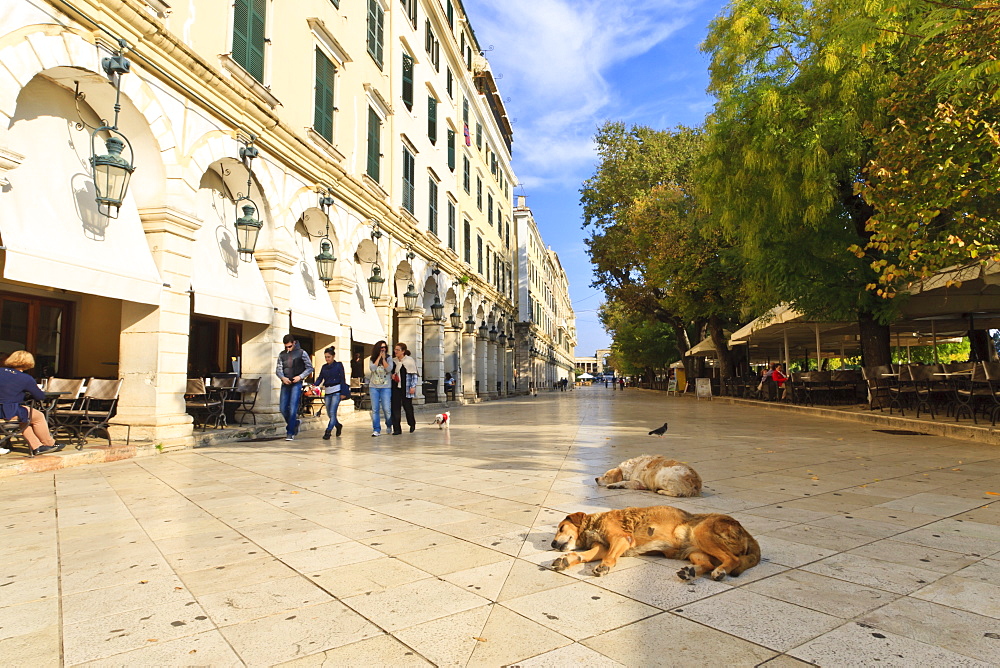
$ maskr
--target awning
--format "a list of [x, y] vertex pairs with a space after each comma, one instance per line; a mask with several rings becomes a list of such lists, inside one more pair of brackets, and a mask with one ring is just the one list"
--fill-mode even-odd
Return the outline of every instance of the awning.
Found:
[[338, 337], [342, 336], [342, 329], [325, 285], [319, 280], [317, 271], [313, 262], [307, 262], [303, 260], [294, 269], [290, 278], [291, 325], [304, 330]]
[[368, 285], [360, 264], [354, 264], [354, 270], [356, 283], [355, 288], [356, 298], [353, 302], [353, 311], [350, 322], [352, 338], [355, 342], [359, 342], [373, 344], [382, 340], [386, 340], [386, 335], [380, 319], [368, 292]]
[[9, 148], [29, 156], [3, 176], [10, 182], [0, 193], [0, 232], [4, 247], [3, 278], [15, 281], [148, 304], [159, 304], [162, 283], [131, 196], [127, 196], [118, 218], [110, 219], [97, 212], [93, 179], [86, 173], [91, 145], [84, 133], [68, 132], [67, 114], [74, 114], [71, 94], [50, 103], [55, 106], [43, 114], [32, 114], [12, 125], [8, 133]]
[[194, 295], [194, 311], [199, 314], [265, 324], [273, 322], [274, 309], [256, 261], [242, 262], [238, 256], [234, 229], [228, 226], [206, 224], [199, 230], [194, 249], [191, 284]]

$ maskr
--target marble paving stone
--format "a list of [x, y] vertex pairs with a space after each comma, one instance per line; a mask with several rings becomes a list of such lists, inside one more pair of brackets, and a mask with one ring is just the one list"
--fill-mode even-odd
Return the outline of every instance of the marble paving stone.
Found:
[[979, 560], [981, 557], [970, 554], [892, 540], [883, 540], [856, 548], [845, 554], [856, 555], [929, 570], [944, 574], [951, 573]]
[[297, 576], [248, 585], [244, 585], [232, 590], [203, 595], [198, 597], [199, 602], [217, 625], [222, 626], [243, 622], [298, 608], [327, 602], [332, 599], [329, 595], [307, 579]]
[[789, 651], [792, 656], [818, 665], [829, 666], [848, 664], [866, 666], [873, 665], [906, 668], [919, 665], [932, 666], [972, 666], [984, 668], [990, 664], [897, 635], [872, 629], [856, 623], [849, 623], [837, 629]]
[[787, 540], [770, 535], [762, 535], [756, 537], [760, 546], [762, 561], [767, 561], [790, 567], [798, 567], [804, 564], [821, 559], [836, 553], [834, 550], [804, 544]]
[[832, 529], [812, 524], [799, 524], [769, 532], [764, 536], [757, 536], [758, 542], [767, 538], [775, 538], [834, 551], [844, 551], [872, 541], [872, 537]]
[[336, 648], [278, 664], [279, 668], [338, 668], [344, 666], [391, 666], [395, 668], [420, 668], [433, 666], [414, 651], [390, 635], [383, 634]]
[[[58, 624], [54, 623], [46, 627], [40, 628], [25, 634], [0, 638], [0, 656], [3, 663], [8, 666], [59, 666], [61, 661], [60, 630]], [[4, 616], [15, 608], [0, 608], [0, 615]]]
[[933, 602], [990, 617], [1000, 620], [1000, 585], [995, 584], [997, 569], [995, 560], [992, 566], [986, 566], [980, 563], [974, 564], [951, 575], [946, 576], [927, 586], [911, 594], [912, 597]]
[[[729, 634], [780, 652], [785, 651], [835, 628], [844, 622], [839, 618], [748, 591], [741, 587], [706, 599], [675, 608], [673, 612]], [[794, 625], [788, 620], [795, 620]]]
[[985, 661], [1000, 666], [1000, 625], [995, 619], [912, 598], [905, 597], [863, 616], [857, 620], [875, 628]]
[[769, 660], [759, 664], [760, 668], [801, 668], [814, 665], [814, 664], [796, 659], [785, 654], [781, 654]]
[[383, 628], [393, 631], [481, 606], [487, 603], [486, 599], [442, 580], [426, 579], [379, 591], [363, 594], [343, 599], [346, 604]]
[[467, 539], [473, 543], [500, 552], [509, 556], [518, 556], [525, 544], [530, 532], [526, 527], [525, 528], [505, 534], [475, 537]]
[[103, 616], [127, 612], [131, 610], [144, 609], [159, 605], [185, 604], [194, 600], [192, 593], [186, 589], [182, 581], [175, 576], [169, 576], [136, 581], [128, 584], [86, 591], [64, 596], [62, 600], [62, 613], [64, 623], [69, 624], [77, 623]]
[[455, 572], [442, 576], [443, 580], [486, 598], [491, 601], [496, 601], [499, 594], [512, 569], [514, 562], [513, 558], [495, 563]]
[[269, 556], [262, 558], [214, 567], [208, 569], [186, 572], [179, 575], [192, 594], [199, 596], [230, 590], [271, 580], [295, 576], [295, 571], [277, 559]]
[[575, 643], [558, 649], [543, 653], [528, 659], [520, 661], [516, 664], [521, 668], [563, 668], [567, 666], [586, 666], [590, 668], [618, 668], [626, 666], [609, 658], [583, 645]]
[[[170, 566], [158, 555], [143, 554], [145, 559], [132, 557], [120, 558], [120, 553], [108, 553], [106, 563], [97, 564], [90, 568], [73, 570], [64, 565], [62, 571], [61, 581], [62, 595], [67, 595], [84, 591], [134, 583], [141, 581], [167, 577], [171, 574]], [[64, 560], [73, 555], [63, 555]]]
[[657, 608], [666, 609], [711, 596], [729, 589], [729, 585], [703, 577], [690, 582], [683, 582], [676, 577], [676, 571], [689, 563], [685, 561], [661, 559], [661, 563], [644, 563], [632, 568], [622, 569], [615, 568], [606, 576], [591, 578], [586, 581], [594, 585]]
[[467, 542], [462, 541], [455, 543], [399, 554], [396, 558], [435, 575], [442, 575], [502, 561], [508, 558], [505, 554]]
[[982, 500], [969, 499], [940, 494], [926, 493], [920, 493], [879, 504], [881, 507], [914, 513], [918, 513], [941, 517], [945, 517], [970, 510], [984, 504]]
[[74, 624], [68, 624], [63, 627], [64, 661], [69, 665], [100, 659], [144, 647], [153, 642], [161, 642], [214, 629], [214, 625], [200, 606], [192, 601], [185, 603], [174, 603], [93, 618]]
[[747, 585], [746, 590], [831, 615], [848, 619], [882, 606], [896, 599], [898, 595], [885, 591], [861, 586], [853, 583], [799, 570], [790, 570], [758, 582]]
[[213, 630], [172, 640], [152, 642], [147, 643], [144, 647], [106, 658], [75, 665], [87, 668], [120, 668], [124, 666], [169, 666], [184, 661], [186, 665], [229, 667], [244, 666], [242, 662], [219, 631]]
[[271, 555], [265, 550], [251, 541], [247, 540], [240, 543], [184, 552], [172, 555], [166, 555], [166, 559], [174, 570], [180, 574], [236, 564], [241, 562], [257, 560]]
[[495, 600], [505, 601], [571, 584], [577, 579], [556, 572], [546, 567], [523, 560], [517, 559], [514, 563], [507, 578]]
[[505, 601], [502, 605], [522, 615], [574, 640], [579, 640], [599, 634], [622, 625], [630, 623], [657, 613], [658, 609], [585, 582], [578, 582], [574, 584]]
[[318, 605], [300, 608], [293, 611], [221, 628], [221, 632], [247, 666], [269, 666], [333, 649], [382, 634], [376, 626], [339, 602], [332, 601]]
[[527, 530], [527, 526], [520, 525], [491, 518], [481, 517], [477, 519], [453, 523], [436, 525], [436, 530], [441, 532], [464, 540], [471, 541], [487, 536], [514, 532], [520, 530]]
[[58, 579], [54, 574], [38, 577], [32, 577], [30, 573], [22, 573], [19, 577], [0, 575], [0, 605], [6, 607], [34, 601], [58, 597]]
[[479, 636], [483, 640], [477, 640], [467, 666], [489, 668], [519, 663], [523, 659], [570, 644], [570, 640], [562, 635], [522, 616], [502, 606], [491, 606], [489, 617]]
[[357, 542], [347, 539], [347, 541], [319, 547], [312, 547], [304, 550], [280, 554], [280, 559], [289, 566], [304, 574], [326, 570], [331, 568], [380, 558], [384, 556], [382, 552]]
[[776, 655], [774, 651], [669, 613], [663, 613], [582, 641], [583, 645], [622, 665], [631, 666], [674, 666], [681, 668], [698, 665], [737, 666], [754, 666]]
[[966, 553], [983, 557], [997, 553], [1000, 549], [1000, 543], [991, 539], [967, 535], [958, 535], [928, 526], [924, 526], [894, 536], [893, 540], [949, 551]]
[[477, 643], [482, 642], [482, 632], [495, 605], [481, 605], [476, 607], [397, 630], [393, 633], [397, 638], [436, 666], [466, 666]]
[[820, 561], [802, 566], [803, 570], [862, 585], [900, 594], [909, 594], [942, 577], [941, 573], [926, 569], [881, 560], [850, 553], [840, 553]]
[[320, 587], [340, 599], [367, 593], [376, 592], [432, 577], [430, 573], [421, 570], [394, 558], [384, 557], [378, 559], [365, 561], [309, 573], [304, 574]]
[[416, 528], [409, 531], [395, 531], [382, 535], [361, 539], [360, 542], [385, 554], [394, 556], [406, 552], [411, 552], [422, 549], [457, 543], [459, 539], [435, 530], [423, 528]]

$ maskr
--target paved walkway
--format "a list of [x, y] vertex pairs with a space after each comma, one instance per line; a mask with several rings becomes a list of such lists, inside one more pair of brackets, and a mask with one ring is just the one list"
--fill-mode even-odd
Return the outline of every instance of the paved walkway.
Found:
[[[421, 423], [416, 433], [373, 439], [363, 423], [352, 425], [338, 442], [317, 438], [236, 444], [0, 480], [5, 512], [0, 527], [0, 661], [5, 665], [275, 665], [612, 666], [769, 665], [987, 665], [1000, 663], [1000, 506], [1000, 449], [940, 437], [888, 435], [863, 425], [633, 390], [618, 392], [596, 387], [455, 409], [450, 433]], [[681, 563], [656, 557], [624, 558], [609, 576], [595, 579], [586, 565], [558, 574], [544, 567], [558, 554], [548, 550], [555, 524], [568, 513], [672, 501], [650, 493], [599, 489], [592, 478], [625, 458], [648, 452], [667, 454], [692, 463], [707, 483], [703, 498], [673, 503], [688, 509], [733, 513], [759, 540], [765, 561], [736, 580], [682, 583], [673, 575]], [[645, 434], [667, 419], [671, 429], [663, 440]]]

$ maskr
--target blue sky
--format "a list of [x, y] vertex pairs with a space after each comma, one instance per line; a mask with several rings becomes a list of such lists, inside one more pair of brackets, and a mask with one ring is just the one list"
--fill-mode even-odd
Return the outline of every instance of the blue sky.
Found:
[[594, 279], [584, 245], [579, 196], [581, 182], [592, 175], [597, 164], [592, 140], [596, 127], [608, 119], [660, 128], [700, 124], [713, 105], [706, 92], [708, 58], [699, 49], [710, 21], [724, 9], [722, 1], [642, 0], [463, 0], [477, 37], [490, 62], [514, 124], [514, 168], [521, 185], [515, 193], [525, 195], [547, 244], [557, 251], [568, 275], [579, 337], [576, 355], [587, 356], [611, 343], [596, 315], [604, 295], [589, 285]]

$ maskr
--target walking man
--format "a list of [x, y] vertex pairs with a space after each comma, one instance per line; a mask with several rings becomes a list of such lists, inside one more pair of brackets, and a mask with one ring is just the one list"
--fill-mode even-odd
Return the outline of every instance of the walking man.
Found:
[[283, 337], [284, 350], [277, 356], [276, 373], [282, 384], [280, 390], [279, 409], [286, 422], [286, 440], [293, 440], [298, 431], [299, 425], [298, 413], [302, 394], [302, 381], [313, 373], [313, 366], [309, 356], [300, 346], [294, 335], [288, 334]]

